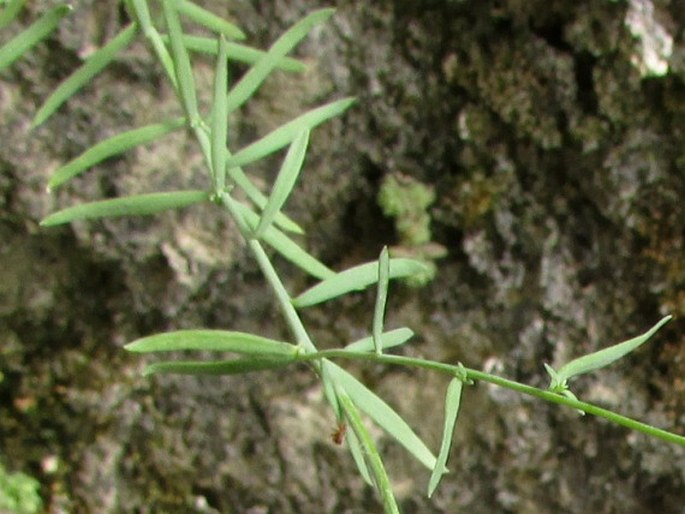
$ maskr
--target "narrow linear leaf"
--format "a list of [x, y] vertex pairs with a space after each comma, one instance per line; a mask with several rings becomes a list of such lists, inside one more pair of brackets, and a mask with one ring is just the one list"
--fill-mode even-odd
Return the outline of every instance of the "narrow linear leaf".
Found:
[[295, 357], [297, 350], [297, 346], [248, 333], [232, 331], [205, 329], [181, 330], [157, 334], [141, 338], [125, 345], [125, 349], [132, 352], [142, 353], [193, 350], [204, 351], [231, 352], [245, 355], [256, 356]]
[[[309, 307], [340, 296], [350, 292], [363, 290], [378, 280], [378, 267], [377, 262], [365, 263], [340, 272], [305, 291], [293, 300], [293, 304], [297, 307]], [[390, 258], [389, 263], [389, 279], [402, 278], [425, 272], [426, 268], [424, 264], [418, 261], [404, 258]]]
[[313, 26], [326, 20], [333, 14], [334, 9], [321, 9], [310, 14], [299, 21], [288, 30], [270, 47], [265, 56], [260, 59], [228, 93], [228, 108], [230, 112], [240, 107], [254, 92], [277, 65], [282, 58], [302, 39], [307, 35]]
[[98, 143], [73, 160], [56, 170], [48, 184], [48, 189], [54, 189], [67, 181], [106, 159], [122, 153], [137, 146], [149, 143], [165, 135], [181, 128], [185, 125], [185, 118], [178, 119], [142, 127], [121, 133]]
[[148, 215], [172, 209], [178, 209], [209, 200], [209, 194], [205, 191], [194, 191], [182, 191], [146, 194], [100, 201], [78, 205], [61, 210], [48, 216], [40, 222], [40, 226], [53, 226], [77, 220], [113, 217]]
[[169, 33], [171, 52], [176, 73], [176, 77], [181, 98], [188, 121], [193, 125], [199, 121], [200, 117], [198, 109], [195, 86], [191, 65], [188, 53], [183, 41], [183, 33], [177, 10], [181, 2], [180, 0], [163, 0], [162, 4]]
[[259, 223], [255, 231], [255, 237], [261, 238], [265, 232], [271, 225], [281, 208], [287, 200], [299, 176], [305, 157], [309, 139], [309, 130], [304, 130], [293, 141], [280, 169], [276, 179], [270, 196], [260, 218]]
[[352, 98], [345, 98], [311, 110], [286, 123], [255, 142], [242, 149], [229, 158], [227, 164], [228, 168], [245, 165], [260, 159], [288, 145], [304, 130], [310, 130], [325, 121], [344, 112], [356, 101]]
[[455, 427], [460, 406], [463, 384], [461, 380], [457, 378], [453, 378], [448, 385], [445, 401], [445, 416], [441, 446], [434, 469], [429, 480], [428, 489], [428, 497], [430, 498], [436, 489], [442, 477], [447, 471], [446, 464], [450, 451], [453, 433]]
[[436, 458], [424, 443], [414, 432], [399, 414], [384, 401], [349, 373], [335, 364], [331, 363], [332, 369], [334, 369], [337, 382], [347, 393], [352, 401], [377, 424], [409, 451], [416, 459], [429, 469], [434, 469], [436, 462]]
[[344, 393], [340, 393], [340, 399], [345, 415], [353, 431], [359, 440], [364, 458], [368, 461], [373, 476], [373, 480], [380, 495], [384, 508], [385, 514], [400, 514], [399, 508], [396, 501], [389, 478], [386, 471], [381, 457], [373, 440], [365, 426], [358, 411], [353, 398], [349, 397]]
[[284, 367], [293, 362], [293, 358], [284, 355], [281, 357], [246, 357], [222, 361], [180, 361], [155, 363], [147, 366], [143, 373], [145, 376], [155, 374], [212, 375], [231, 375], [270, 370], [276, 369]]
[[665, 324], [673, 318], [670, 315], [663, 318], [650, 329], [643, 334], [623, 342], [604, 349], [581, 357], [573, 360], [561, 367], [557, 372], [557, 380], [562, 383], [574, 376], [587, 373], [604, 367], [610, 364], [636, 349], [650, 338]]
[[346, 436], [346, 440], [354, 461], [362, 477], [368, 485], [373, 486], [374, 484], [364, 457], [364, 451], [358, 438], [354, 430], [349, 430]]
[[26, 0], [10, 0], [2, 11], [0, 11], [0, 30], [4, 28], [14, 21], [18, 14], [24, 6]]
[[226, 94], [228, 79], [228, 73], [226, 55], [226, 39], [221, 35], [219, 42], [219, 51], [217, 59], [215, 73], [211, 131], [211, 148], [212, 166], [215, 178], [215, 190], [219, 191], [223, 190], [225, 186], [227, 149], [226, 148], [228, 128], [228, 112], [226, 102]]
[[57, 109], [110, 63], [122, 50], [130, 45], [137, 33], [137, 24], [131, 23], [107, 44], [87, 58], [83, 64], [58, 86], [56, 90], [47, 98], [36, 114], [32, 122], [32, 128], [39, 126], [47, 120]]
[[381, 355], [383, 347], [382, 337], [388, 289], [389, 277], [389, 256], [387, 246], [384, 246], [379, 257], [378, 264], [377, 294], [374, 311], [373, 326], [373, 331], [372, 331], [375, 350], [377, 354]]
[[[414, 333], [411, 329], [405, 327], [385, 332], [381, 335], [382, 350], [398, 346], [403, 344], [413, 337]], [[375, 349], [375, 344], [373, 336], [369, 336], [354, 342], [344, 347], [345, 351], [366, 352], [371, 351]]]
[[[247, 196], [253, 204], [262, 209], [266, 206], [267, 200], [266, 196], [255, 186], [245, 174], [240, 167], [230, 167], [227, 171], [230, 178]], [[303, 229], [296, 223], [282, 213], [278, 213], [274, 221], [281, 229], [298, 234], [304, 234]]]
[[[238, 43], [231, 42], [227, 42], [227, 59], [248, 64], [254, 64], [267, 54], [264, 51]], [[214, 55], [218, 55], [218, 47], [216, 39], [200, 36], [184, 35], [183, 38], [186, 48], [191, 51], [205, 54]], [[303, 62], [293, 58], [287, 57], [282, 57], [275, 66], [282, 71], [295, 72], [303, 72], [307, 67]], [[162, 39], [166, 40], [168, 36], [162, 35]]]
[[181, 0], [177, 5], [178, 11], [199, 24], [228, 38], [233, 39], [245, 39], [246, 37], [240, 28], [207, 10], [187, 0]]
[[178, 89], [175, 66], [167, 48], [159, 33], [152, 23], [148, 7], [146, 0], [129, 0], [129, 3], [133, 8], [134, 13], [142, 29], [145, 36], [150, 42], [159, 60], [162, 64], [166, 74], [175, 89]]
[[[304, 271], [317, 278], [322, 279], [334, 276], [335, 273], [275, 227], [271, 226], [264, 233], [262, 240], [288, 260], [299, 267]], [[237, 202], [240, 211], [251, 231], [254, 232], [259, 222], [259, 216], [246, 206]]]
[[57, 27], [62, 18], [68, 14], [73, 8], [68, 5], [59, 5], [45, 13], [42, 17], [9, 41], [0, 47], [0, 70], [10, 65], [27, 51], [44, 39]]

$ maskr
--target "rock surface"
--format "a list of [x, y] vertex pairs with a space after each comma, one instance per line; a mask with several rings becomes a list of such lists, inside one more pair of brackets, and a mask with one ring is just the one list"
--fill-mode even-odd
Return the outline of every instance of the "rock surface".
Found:
[[[643, 331], [668, 312], [676, 318], [647, 346], [623, 362], [573, 383], [579, 397], [676, 432], [684, 424], [685, 316], [685, 5], [679, 0], [581, 1], [455, 0], [358, 2], [339, 0], [337, 14], [297, 49], [312, 64], [306, 75], [275, 75], [230, 124], [235, 149], [310, 107], [350, 94], [359, 102], [348, 114], [314, 131], [305, 171], [287, 211], [307, 229], [307, 247], [335, 270], [375, 258], [383, 244], [403, 244], [376, 199], [384, 177], [398, 173], [432, 188], [431, 241], [448, 252], [437, 264], [437, 278], [423, 289], [392, 288], [388, 325], [409, 325], [419, 336], [406, 354], [489, 369], [532, 385], [546, 385], [543, 362], [554, 365]], [[0, 397], [0, 457], [11, 467], [39, 477], [48, 512], [353, 513], [382, 511], [372, 491], [362, 483], [347, 452], [330, 442], [336, 424], [313, 374], [304, 368], [226, 378], [142, 378], [143, 359], [121, 350], [127, 341], [158, 331], [199, 326], [230, 328], [288, 339], [274, 301], [232, 224], [211, 208], [194, 208], [153, 218], [82, 223], [56, 229], [40, 229], [36, 222], [56, 208], [87, 200], [158, 190], [205, 187], [203, 162], [183, 132], [108, 161], [50, 196], [43, 191], [51, 171], [98, 141], [125, 129], [178, 115], [176, 101], [144, 44], [135, 45], [37, 131], [27, 132], [36, 107], [86, 57], [119, 31], [128, 18], [116, 2], [73, 1], [74, 11], [53, 37], [0, 74], [0, 252]], [[681, 513], [684, 501], [685, 451], [594, 419], [481, 384], [466, 390], [448, 475], [431, 501], [424, 494], [429, 474], [380, 432], [376, 433], [404, 513]], [[352, 367], [411, 422], [435, 449], [439, 444], [445, 379], [418, 371]], [[315, 0], [238, 2], [202, 1], [203, 6], [238, 20], [255, 46], [266, 47], [288, 26], [321, 3]], [[368, 334], [373, 297], [368, 293], [305, 312], [305, 321], [322, 349]], [[308, 284], [300, 272], [277, 259], [291, 292]], [[194, 69], [200, 86], [211, 86], [212, 62], [200, 60]], [[279, 161], [249, 170], [267, 187]], [[33, 2], [21, 23], [31, 21], [51, 2]], [[21, 28], [13, 25], [0, 34], [3, 42]]]

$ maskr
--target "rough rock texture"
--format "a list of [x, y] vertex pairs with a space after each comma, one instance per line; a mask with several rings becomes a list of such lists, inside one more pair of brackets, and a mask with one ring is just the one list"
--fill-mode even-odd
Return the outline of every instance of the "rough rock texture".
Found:
[[[315, 104], [352, 94], [360, 101], [347, 115], [316, 130], [305, 174], [288, 212], [308, 230], [307, 247], [336, 269], [374, 258], [384, 243], [400, 244], [392, 220], [384, 218], [376, 198], [384, 175], [400, 173], [433, 188], [432, 241], [447, 249], [434, 282], [421, 290], [395, 287], [388, 324], [411, 326], [420, 336], [407, 353], [491, 370], [538, 386], [546, 383], [542, 362], [555, 364], [644, 330], [667, 312], [677, 317], [652, 344], [606, 371], [576, 381], [574, 389], [580, 397], [677, 432], [685, 422], [685, 323], [685, 206], [685, 5], [678, 0], [544, 2], [511, 0], [359, 1], [339, 0], [336, 18], [316, 31], [298, 51], [313, 63], [305, 76], [274, 76], [231, 124], [236, 148]], [[40, 229], [36, 222], [55, 208], [88, 199], [204, 185], [201, 159], [183, 132], [110, 161], [50, 196], [43, 191], [50, 172], [94, 143], [124, 129], [177, 115], [176, 101], [143, 44], [134, 46], [42, 128], [26, 133], [35, 108], [80, 61], [116, 33], [127, 20], [116, 1], [78, 0], [57, 34], [0, 75], [0, 373], [0, 457], [10, 467], [39, 476], [48, 512], [347, 513], [380, 512], [374, 493], [362, 484], [347, 453], [329, 440], [336, 425], [313, 375], [304, 368], [232, 378], [141, 378], [142, 360], [120, 349], [128, 340], [157, 331], [197, 326], [228, 327], [283, 338], [289, 337], [268, 291], [232, 225], [210, 208], [196, 208], [155, 218], [84, 223], [57, 229]], [[537, 513], [680, 513], [685, 502], [685, 451], [602, 422], [482, 384], [466, 390], [448, 477], [430, 502], [423, 494], [429, 474], [377, 431], [404, 512]], [[399, 409], [434, 447], [439, 445], [445, 379], [423, 372], [365, 367], [358, 374]], [[211, 0], [202, 5], [239, 20], [255, 46], [267, 46], [290, 24], [320, 3], [315, 0], [234, 2]], [[321, 348], [356, 339], [368, 331], [372, 295], [361, 295], [304, 315]], [[654, 35], [661, 30], [673, 38], [668, 74], [651, 67], [629, 21], [637, 10]], [[307, 285], [301, 273], [277, 260], [293, 292]], [[211, 84], [211, 61], [196, 65], [198, 83]], [[34, 2], [21, 23], [28, 23], [51, 2]], [[251, 170], [267, 184], [274, 170], [264, 165]], [[15, 25], [0, 33], [3, 42], [20, 28]]]

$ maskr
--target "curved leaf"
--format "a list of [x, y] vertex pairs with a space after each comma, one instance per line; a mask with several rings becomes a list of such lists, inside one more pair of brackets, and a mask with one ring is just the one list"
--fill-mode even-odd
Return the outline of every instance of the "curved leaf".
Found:
[[204, 191], [179, 191], [175, 192], [155, 193], [125, 197], [82, 204], [67, 208], [50, 215], [40, 222], [40, 226], [52, 226], [66, 223], [77, 220], [127, 216], [149, 215], [167, 210], [182, 208], [208, 200], [210, 195]]
[[222, 191], [225, 186], [227, 148], [226, 147], [228, 128], [228, 113], [226, 103], [226, 93], [228, 81], [228, 73], [226, 55], [226, 39], [221, 35], [219, 42], [219, 52], [217, 57], [215, 70], [214, 91], [211, 122], [211, 158], [215, 181], [215, 191]]
[[58, 108], [111, 62], [117, 54], [131, 43], [137, 34], [137, 24], [132, 23], [104, 46], [87, 58], [83, 64], [58, 86], [56, 90], [47, 98], [36, 114], [31, 124], [32, 128], [39, 126], [51, 116]]
[[[381, 336], [382, 349], [386, 349], [401, 345], [407, 342], [415, 334], [412, 330], [403, 326], [402, 328], [391, 330], [383, 333]], [[344, 347], [345, 351], [367, 352], [375, 349], [375, 344], [373, 336], [369, 336], [349, 344]]]
[[[314, 286], [301, 294], [292, 301], [296, 307], [307, 307], [318, 304], [353, 291], [362, 290], [378, 281], [378, 264], [374, 261], [342, 271]], [[390, 258], [389, 263], [389, 279], [401, 278], [424, 272], [427, 268], [421, 262], [404, 258]]]
[[463, 383], [459, 378], [453, 378], [448, 385], [445, 401], [445, 416], [441, 446], [434, 469], [429, 480], [428, 489], [428, 497], [430, 498], [436, 489], [442, 476], [447, 472], [446, 464], [450, 451], [453, 433], [455, 427], [460, 406]]
[[124, 132], [116, 135], [98, 143], [73, 160], [56, 170], [48, 184], [49, 190], [57, 187], [107, 158], [120, 154], [130, 149], [153, 141], [184, 126], [186, 121], [183, 117], [178, 119], [156, 124], [149, 125]]
[[179, 12], [201, 25], [226, 37], [232, 39], [245, 39], [245, 35], [240, 28], [209, 11], [187, 0], [182, 0], [177, 3], [177, 8]]
[[372, 334], [376, 353], [380, 355], [383, 347], [382, 336], [389, 281], [389, 256], [387, 246], [384, 246], [379, 257], [378, 264], [377, 294], [374, 311], [373, 326]]

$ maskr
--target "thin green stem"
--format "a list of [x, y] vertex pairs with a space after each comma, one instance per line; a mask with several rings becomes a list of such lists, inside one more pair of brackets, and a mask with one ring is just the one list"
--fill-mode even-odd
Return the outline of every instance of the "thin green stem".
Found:
[[542, 389], [466, 367], [402, 356], [384, 354], [380, 355], [372, 352], [355, 352], [344, 350], [328, 350], [315, 353], [308, 353], [298, 356], [299, 361], [309, 361], [319, 359], [343, 359], [358, 360], [409, 367], [428, 369], [454, 376], [459, 376], [466, 372], [466, 379], [485, 382], [544, 400], [548, 402], [559, 404], [596, 416], [604, 418], [611, 422], [665, 441], [685, 446], [685, 437], [627, 417], [592, 404], [573, 399]]

